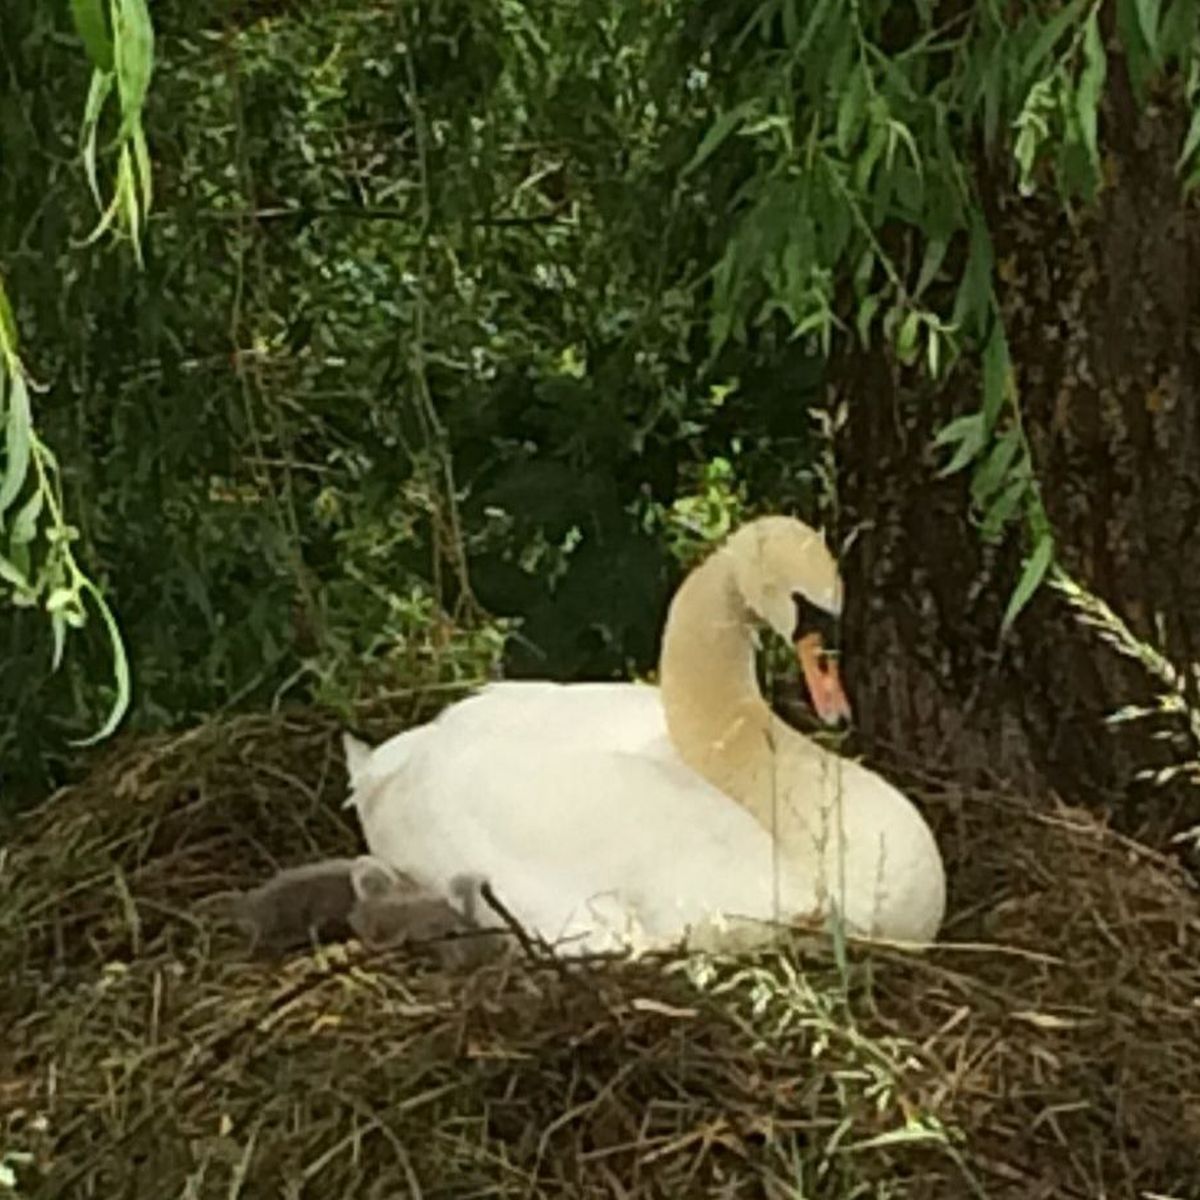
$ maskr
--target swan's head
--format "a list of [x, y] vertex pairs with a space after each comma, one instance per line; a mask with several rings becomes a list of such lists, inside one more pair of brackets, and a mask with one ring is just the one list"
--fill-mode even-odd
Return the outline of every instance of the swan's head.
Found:
[[850, 707], [842, 686], [835, 657], [837, 624], [843, 607], [843, 588], [838, 566], [820, 534], [795, 518], [769, 515], [745, 524], [729, 539], [725, 550], [733, 560], [737, 585], [747, 607], [758, 618], [795, 646], [814, 708], [825, 724], [836, 725], [849, 721]]

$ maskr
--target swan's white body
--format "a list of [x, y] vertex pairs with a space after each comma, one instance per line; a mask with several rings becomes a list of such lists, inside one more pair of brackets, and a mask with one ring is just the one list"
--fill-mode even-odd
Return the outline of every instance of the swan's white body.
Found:
[[[740, 947], [769, 937], [774, 922], [826, 916], [835, 906], [852, 932], [921, 942], [934, 938], [945, 910], [942, 863], [930, 831], [909, 801], [878, 775], [823, 750], [771, 716], [755, 685], [750, 617], [760, 613], [781, 631], [792, 620], [763, 581], [736, 579], [739, 568], [725, 551], [715, 555], [688, 579], [672, 607], [663, 653], [663, 689], [637, 684], [493, 683], [425, 725], [396, 736], [372, 751], [347, 738], [352, 797], [371, 853], [442, 893], [463, 873], [486, 877], [516, 920], [566, 953], [694, 945]], [[824, 546], [813, 532], [788, 520], [783, 563], [760, 565], [755, 570], [798, 573], [782, 580], [833, 607], [841, 602], [835, 581], [824, 588], [810, 577], [826, 560], [803, 539], [799, 566], [795, 529]]]

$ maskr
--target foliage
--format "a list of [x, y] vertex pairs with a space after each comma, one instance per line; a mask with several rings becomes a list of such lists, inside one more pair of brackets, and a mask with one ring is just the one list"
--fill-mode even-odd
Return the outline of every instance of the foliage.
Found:
[[[709, 18], [707, 48], [715, 63], [718, 44], [754, 48], [725, 58], [716, 83], [723, 99], [688, 168], [694, 168], [720, 154], [743, 167], [738, 220], [713, 271], [712, 337], [715, 347], [782, 313], [795, 337], [806, 337], [828, 353], [835, 331], [852, 325], [865, 349], [877, 324], [904, 367], [921, 361], [934, 379], [969, 347], [981, 362], [981, 406], [954, 419], [939, 432], [936, 444], [949, 452], [943, 475], [972, 468], [971, 505], [985, 540], [998, 541], [1014, 520], [1023, 519], [1032, 548], [1003, 620], [1007, 629], [1045, 575], [1053, 558], [1053, 537], [1037, 490], [994, 282], [993, 253], [975, 155], [994, 153], [1010, 128], [1017, 187], [1026, 195], [1042, 182], [1052, 182], [1064, 202], [1093, 196], [1104, 180], [1097, 126], [1107, 67], [1099, 0], [1054, 6], [835, 4], [797, 5], [769, 0], [750, 14], [735, 8]], [[1136, 84], [1169, 64], [1183, 72], [1195, 71], [1196, 5], [1190, 0], [1168, 5], [1118, 5], [1122, 43]], [[1189, 162], [1200, 144], [1200, 126], [1184, 148]]]
[[[736, 515], [769, 504], [815, 515], [830, 486], [811, 418], [826, 358], [836, 347], [885, 343], [901, 369], [936, 379], [977, 364], [981, 398], [938, 434], [948, 475], [970, 469], [972, 515], [990, 541], [1024, 526], [1031, 554], [1005, 620], [1011, 621], [1052, 564], [1053, 540], [1038, 495], [998, 302], [981, 165], [1010, 150], [1014, 187], [1053, 187], [1066, 204], [1086, 202], [1103, 183], [1100, 105], [1106, 81], [1105, 18], [1098, 4], [761, 3], [629, 5], [600, 0], [542, 5], [434, 0], [382, 10], [349, 0], [270, 7], [156, 3], [151, 42], [142, 0], [74, 0], [70, 6], [6, 6], [0, 139], [10, 169], [0, 180], [0, 249], [30, 372], [49, 386], [31, 437], [56, 484], [42, 499], [39, 529], [79, 530], [54, 542], [94, 569], [128, 636], [139, 726], [178, 722], [214, 708], [314, 693], [344, 702], [362, 695], [365, 668], [387, 689], [405, 677], [459, 681], [491, 672], [503, 650], [508, 672], [599, 676], [648, 667], [672, 575]], [[55, 768], [55, 739], [92, 728], [103, 697], [87, 686], [109, 649], [86, 628], [56, 682], [45, 679], [57, 629], [10, 608], [0, 756], [33, 783]], [[1116, 31], [1139, 88], [1172, 71], [1196, 93], [1195, 2], [1118, 2]], [[58, 588], [97, 596], [72, 566], [54, 583], [48, 532], [41, 545], [42, 605]], [[75, 121], [92, 72], [81, 146], [101, 211], [99, 226], [77, 172]], [[1186, 180], [1196, 179], [1200, 126], [1192, 123], [1180, 163]], [[114, 52], [104, 13], [144, 57]], [[143, 254], [137, 265], [104, 231], [122, 231]], [[10, 398], [30, 376], [5, 355]], [[151, 59], [169, 64], [146, 93]], [[107, 201], [98, 164], [111, 163]]]
[[[136, 257], [141, 261], [141, 230], [152, 203], [152, 171], [143, 123], [143, 112], [154, 66], [154, 31], [145, 0], [110, 0], [107, 17], [102, 0], [70, 0], [75, 29], [92, 65], [92, 76], [81, 130], [82, 156], [90, 188], [102, 215], [88, 243], [115, 227], [129, 237]], [[99, 181], [97, 142], [104, 114], [115, 87], [120, 118], [113, 145], [116, 161], [112, 199], [105, 205]]]
[[1192, 663], [1189, 668], [1180, 669], [1155, 645], [1141, 638], [1099, 597], [1088, 591], [1064, 572], [1055, 570], [1050, 584], [1062, 594], [1080, 622], [1093, 630], [1120, 655], [1139, 664], [1159, 689], [1152, 705], [1126, 704], [1108, 716], [1109, 725], [1119, 725], [1134, 721], [1155, 720], [1161, 727], [1156, 735], [1161, 739], [1184, 743], [1187, 752], [1181, 760], [1166, 766], [1141, 769], [1135, 777], [1162, 786], [1181, 776], [1195, 784], [1200, 784], [1200, 706], [1196, 698], [1200, 683], [1200, 664]]
[[[53, 643], [50, 671], [56, 673], [62, 661], [67, 630], [82, 628], [86, 620], [85, 596], [93, 601], [102, 617], [114, 659], [115, 697], [102, 727], [84, 742], [103, 740], [117, 728], [130, 702], [130, 676], [125, 651], [114, 616], [101, 591], [80, 568], [71, 547], [80, 531], [66, 522], [58, 461], [50, 448], [35, 432], [30, 402], [31, 380], [18, 354], [17, 326], [0, 278], [0, 414], [5, 426], [4, 474], [0, 479], [0, 533], [6, 511], [25, 494], [8, 532], [7, 553], [0, 555], [0, 580], [9, 585], [13, 604], [24, 609], [42, 605], [49, 616]], [[72, 0], [71, 9], [75, 27], [94, 67], [82, 129], [82, 157], [91, 191], [104, 212], [89, 242], [116, 224], [126, 231], [140, 260], [140, 229], [151, 199], [151, 169], [141, 117], [153, 68], [153, 31], [144, 0], [110, 0], [111, 35], [100, 0]], [[114, 195], [105, 207], [98, 178], [97, 140], [106, 104], [116, 87], [120, 122], [115, 138], [117, 163]]]
[[[79, 629], [85, 624], [85, 596], [96, 604], [109, 635], [115, 662], [116, 697], [105, 724], [89, 741], [101, 740], [115, 730], [128, 704], [130, 684], [124, 649], [112, 612], [99, 588], [81, 571], [72, 548], [79, 531], [65, 522], [59, 462], [33, 428], [30, 400], [31, 383], [17, 352], [16, 329], [0, 282], [0, 412], [5, 428], [5, 473], [0, 482], [0, 532], [4, 532], [4, 515], [20, 500], [11, 521], [4, 555], [0, 555], [0, 579], [10, 587], [13, 606], [27, 609], [42, 604], [50, 618], [53, 646], [50, 670], [56, 672], [62, 661], [67, 629]], [[26, 481], [31, 473], [33, 483], [27, 490]]]

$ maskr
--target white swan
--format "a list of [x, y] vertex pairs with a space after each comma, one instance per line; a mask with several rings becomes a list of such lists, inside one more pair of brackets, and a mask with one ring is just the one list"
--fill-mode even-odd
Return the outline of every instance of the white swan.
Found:
[[836, 908], [851, 933], [918, 942], [933, 940], [944, 916], [946, 878], [932, 832], [908, 799], [874, 772], [824, 750], [775, 717], [757, 687], [754, 629], [761, 621], [796, 644], [815, 707], [829, 721], [849, 715], [834, 664], [822, 653], [820, 624], [841, 610], [842, 588], [836, 565], [819, 534], [790, 517], [765, 517], [746, 524], [687, 577], [670, 606], [660, 662], [661, 689], [639, 684], [497, 683], [374, 749], [345, 737], [352, 797], [371, 853], [443, 894], [462, 872], [486, 877], [517, 921], [567, 953], [676, 945], [743, 946], [771, 937], [770, 921], [826, 917]]

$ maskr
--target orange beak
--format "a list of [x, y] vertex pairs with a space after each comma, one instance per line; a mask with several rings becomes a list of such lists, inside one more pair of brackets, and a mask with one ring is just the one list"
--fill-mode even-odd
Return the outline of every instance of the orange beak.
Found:
[[835, 726], [849, 723], [851, 716], [850, 706], [842, 686], [836, 661], [825, 652], [820, 633], [809, 633], [796, 640], [795, 647], [814, 709], [819, 717], [826, 725]]

